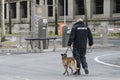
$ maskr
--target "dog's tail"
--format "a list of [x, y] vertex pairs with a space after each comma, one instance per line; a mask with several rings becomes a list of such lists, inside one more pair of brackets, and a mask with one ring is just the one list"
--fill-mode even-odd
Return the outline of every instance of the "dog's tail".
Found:
[[77, 67], [77, 61], [75, 59], [75, 66], [76, 70], [80, 69]]

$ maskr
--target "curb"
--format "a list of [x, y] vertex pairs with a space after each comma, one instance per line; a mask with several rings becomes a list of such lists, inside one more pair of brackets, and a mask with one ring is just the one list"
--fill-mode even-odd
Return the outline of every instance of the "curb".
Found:
[[[17, 49], [0, 49], [0, 55], [7, 55], [18, 54], [22, 54], [35, 53], [41, 53], [39, 51], [35, 51], [29, 50], [29, 52], [26, 52], [26, 49], [21, 49], [23, 50]], [[103, 45], [99, 44], [95, 44], [94, 46], [93, 44], [93, 49], [104, 48], [115, 47], [111, 44]], [[63, 48], [58, 48], [56, 52], [61, 51], [65, 51], [67, 47], [61, 47]], [[45, 49], [42, 53], [50, 52], [54, 51], [51, 49]]]

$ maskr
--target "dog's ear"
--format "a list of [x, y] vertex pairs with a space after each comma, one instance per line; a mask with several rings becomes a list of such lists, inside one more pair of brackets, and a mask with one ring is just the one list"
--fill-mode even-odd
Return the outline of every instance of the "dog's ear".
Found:
[[63, 54], [60, 55], [63, 56]]
[[64, 55], [65, 56], [67, 57], [67, 54], [65, 52]]

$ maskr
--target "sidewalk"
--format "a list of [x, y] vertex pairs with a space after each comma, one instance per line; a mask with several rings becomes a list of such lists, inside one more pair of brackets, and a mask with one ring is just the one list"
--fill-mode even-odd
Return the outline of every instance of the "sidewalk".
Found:
[[[12, 40], [10, 38], [9, 41], [4, 42], [2, 43], [2, 47], [0, 49], [0, 55], [3, 54], [1, 55], [9, 53], [7, 54], [11, 53], [10, 54], [16, 53], [17, 54], [23, 53], [27, 53], [26, 50], [26, 42], [23, 38], [20, 42], [19, 38], [16, 38], [16, 40], [14, 40], [14, 36]], [[57, 45], [56, 50], [57, 48], [57, 52], [58, 51], [66, 49], [66, 47], [62, 47], [62, 39], [58, 39], [56, 43]], [[112, 47], [114, 46], [111, 44], [104, 45], [98, 44], [95, 43], [93, 46], [94, 49], [99, 48]], [[49, 42], [49, 46], [50, 44], [49, 48], [44, 50], [44, 52], [46, 52], [51, 51], [52, 53], [53, 46], [51, 42]], [[29, 47], [29, 53], [35, 53], [36, 51], [35, 50], [31, 50]], [[39, 49], [37, 49], [38, 54], [39, 53]]]
[[[20, 54], [33, 53], [40, 53], [38, 49], [37, 51], [29, 49], [29, 52], [26, 52], [26, 47], [23, 48], [4, 48], [0, 49], [0, 55], [7, 55]], [[110, 44], [108, 45], [94, 44], [93, 49], [107, 48], [114, 46]], [[55, 52], [64, 51], [65, 51], [67, 47], [63, 47], [60, 45], [58, 45]], [[51, 45], [49, 49], [44, 49], [42, 53], [53, 52], [53, 49]]]

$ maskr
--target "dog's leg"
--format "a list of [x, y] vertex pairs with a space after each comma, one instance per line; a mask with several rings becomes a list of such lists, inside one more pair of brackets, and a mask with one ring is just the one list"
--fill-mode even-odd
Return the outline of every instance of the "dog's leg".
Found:
[[66, 73], [67, 72], [68, 77], [69, 75], [69, 73], [67, 69], [64, 70], [66, 71], [62, 74], [65, 75]]
[[68, 69], [67, 65], [65, 68], [64, 76], [65, 75], [67, 71], [67, 75], [69, 76], [69, 73], [67, 69]]
[[67, 69], [69, 68], [67, 66], [66, 70], [68, 77], [69, 75], [69, 73]]
[[66, 73], [67, 72], [68, 75], [67, 66], [65, 66], [64, 65], [65, 71], [63, 74], [64, 76]]
[[67, 69], [68, 69], [67, 67], [66, 72], [67, 70], [67, 74], [69, 77], [69, 73]]
[[66, 68], [65, 71], [63, 74], [64, 76], [66, 73]]
[[70, 75], [74, 74], [73, 73], [73, 71], [72, 67], [68, 67], [71, 69], [71, 74]]

